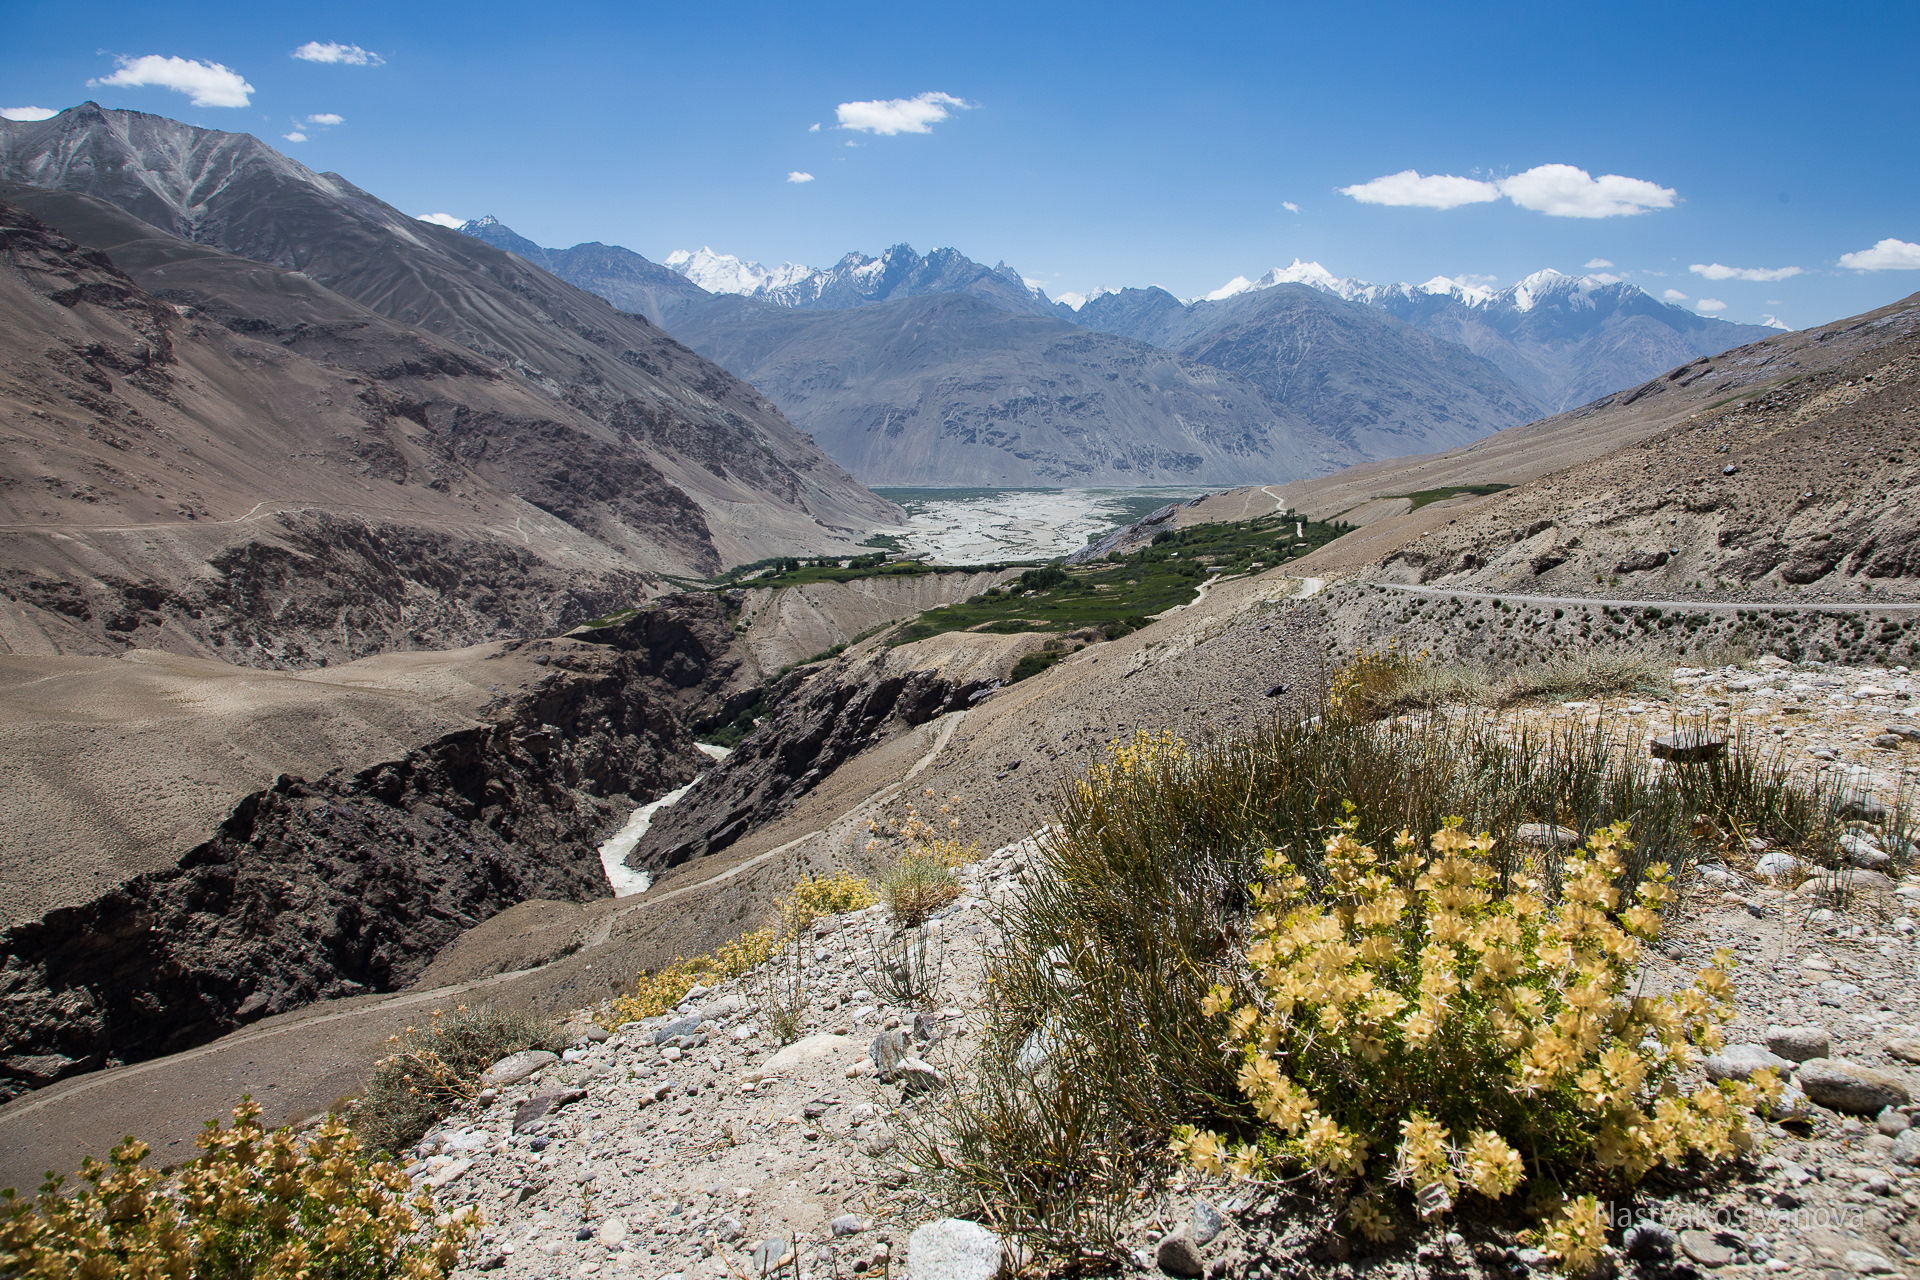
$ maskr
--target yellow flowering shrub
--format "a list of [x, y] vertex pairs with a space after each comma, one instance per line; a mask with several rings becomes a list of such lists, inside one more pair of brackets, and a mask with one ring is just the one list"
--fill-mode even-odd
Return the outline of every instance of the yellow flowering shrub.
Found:
[[1075, 785], [1083, 802], [1123, 793], [1127, 783], [1136, 779], [1152, 777], [1189, 761], [1188, 745], [1169, 728], [1153, 733], [1141, 728], [1126, 742], [1109, 742], [1110, 760], [1097, 763]]
[[47, 1280], [122, 1276], [140, 1280], [212, 1280], [217, 1277], [251, 1277], [260, 1280], [374, 1280], [390, 1276], [421, 1280], [445, 1276], [456, 1264], [461, 1244], [479, 1220], [471, 1210], [436, 1218], [431, 1196], [410, 1194], [410, 1183], [396, 1164], [368, 1162], [352, 1130], [332, 1116], [302, 1141], [285, 1128], [269, 1133], [258, 1123], [259, 1107], [248, 1100], [234, 1111], [234, 1124], [225, 1128], [212, 1121], [196, 1142], [202, 1154], [172, 1177], [140, 1165], [150, 1149], [131, 1137], [115, 1148], [108, 1163], [89, 1158], [80, 1175], [88, 1185], [73, 1195], [60, 1195], [60, 1179], [50, 1179], [36, 1199], [0, 1191], [0, 1276]]
[[[1347, 1224], [1376, 1242], [1391, 1239], [1406, 1207], [1429, 1222], [1448, 1213], [1462, 1194], [1501, 1200], [1527, 1186], [1631, 1184], [1662, 1160], [1725, 1159], [1752, 1146], [1752, 1108], [1780, 1088], [1768, 1072], [1682, 1092], [1675, 1077], [1703, 1051], [1718, 1049], [1733, 1006], [1725, 952], [1686, 989], [1665, 995], [1640, 994], [1633, 984], [1641, 944], [1656, 938], [1671, 891], [1668, 868], [1655, 863], [1630, 898], [1620, 892], [1627, 824], [1602, 827], [1564, 867], [1557, 903], [1528, 869], [1501, 885], [1490, 835], [1468, 835], [1453, 818], [1430, 838], [1426, 857], [1403, 829], [1388, 859], [1357, 840], [1351, 815], [1326, 842], [1321, 884], [1310, 884], [1279, 852], [1267, 851], [1263, 879], [1251, 887], [1253, 914], [1240, 992], [1216, 984], [1203, 1004], [1237, 1070], [1238, 1088], [1261, 1123], [1247, 1141], [1186, 1127], [1176, 1130], [1175, 1153], [1205, 1173], [1267, 1178], [1286, 1168], [1313, 1170], [1345, 1197]], [[1543, 1248], [1577, 1270], [1599, 1239], [1584, 1200], [1567, 1203], [1542, 1232]]]

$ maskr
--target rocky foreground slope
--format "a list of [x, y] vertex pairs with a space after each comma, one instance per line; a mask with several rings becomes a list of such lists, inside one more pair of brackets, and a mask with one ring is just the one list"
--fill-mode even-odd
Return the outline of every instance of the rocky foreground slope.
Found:
[[[799, 1275], [890, 1274], [983, 1280], [1027, 1260], [1019, 1242], [940, 1215], [957, 1210], [908, 1158], [902, 1135], [932, 1125], [954, 1086], [962, 1090], [988, 1003], [982, 965], [996, 945], [996, 914], [1037, 870], [1034, 845], [1016, 842], [962, 871], [963, 896], [933, 925], [942, 953], [938, 990], [908, 1002], [887, 994], [885, 957], [899, 937], [881, 907], [817, 922], [809, 942], [800, 1038], [783, 1047], [767, 1032], [767, 973], [691, 994], [677, 1012], [606, 1031], [581, 1020], [565, 1059], [527, 1054], [501, 1063], [474, 1104], [449, 1117], [417, 1146], [409, 1172], [448, 1204], [474, 1204], [488, 1221], [468, 1264], [476, 1271], [518, 1275], [755, 1276], [789, 1266]], [[1855, 871], [1832, 881], [1757, 877], [1747, 862], [1702, 864], [1692, 878], [1645, 976], [1656, 988], [1684, 982], [1722, 946], [1735, 952], [1738, 1013], [1710, 1070], [1743, 1073], [1768, 1064], [1798, 1084], [1757, 1151], [1720, 1176], [1657, 1176], [1615, 1209], [1609, 1266], [1652, 1276], [1716, 1273], [1812, 1276], [1905, 1274], [1920, 1251], [1919, 1004], [1914, 915], [1920, 881]], [[1328, 1229], [1325, 1209], [1308, 1188], [1192, 1181], [1125, 1208], [1112, 1243], [1081, 1262], [1102, 1274], [1243, 1276], [1428, 1273], [1513, 1278], [1552, 1270], [1509, 1221], [1463, 1221], [1380, 1252]]]

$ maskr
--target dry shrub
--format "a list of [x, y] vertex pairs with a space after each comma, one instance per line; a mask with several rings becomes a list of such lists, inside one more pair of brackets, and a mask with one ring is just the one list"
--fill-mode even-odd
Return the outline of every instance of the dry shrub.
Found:
[[[871, 855], [886, 841], [896, 850], [893, 864], [879, 876], [878, 891], [896, 925], [906, 927], [922, 925], [933, 913], [959, 897], [960, 889], [954, 871], [980, 857], [979, 844], [960, 839], [959, 797], [955, 796], [940, 806], [939, 813], [946, 819], [944, 828], [921, 813], [916, 803], [907, 805], [904, 820], [869, 820], [870, 838], [865, 848]], [[930, 788], [922, 794], [930, 801], [935, 794]]]
[[1535, 698], [1563, 700], [1625, 694], [1663, 695], [1672, 692], [1665, 662], [1650, 655], [1589, 650], [1554, 658], [1547, 663], [1519, 666], [1500, 681], [1495, 691], [1495, 699], [1502, 707]]
[[230, 1128], [211, 1121], [196, 1142], [202, 1154], [172, 1177], [141, 1166], [149, 1147], [130, 1137], [115, 1148], [108, 1164], [89, 1158], [80, 1173], [87, 1186], [71, 1195], [61, 1195], [62, 1180], [50, 1177], [34, 1200], [0, 1192], [0, 1275], [43, 1280], [117, 1276], [205, 1280], [246, 1277], [261, 1280], [425, 1280], [446, 1275], [457, 1262], [460, 1245], [478, 1221], [471, 1213], [456, 1213], [436, 1227], [432, 1197], [412, 1194], [409, 1181], [397, 1165], [368, 1162], [353, 1131], [331, 1116], [303, 1141], [284, 1128], [268, 1134], [258, 1123], [259, 1107], [248, 1100], [235, 1110]]
[[1406, 829], [1394, 836], [1392, 860], [1359, 842], [1350, 817], [1326, 840], [1317, 883], [1311, 883], [1278, 852], [1267, 850], [1263, 876], [1250, 886], [1251, 940], [1203, 1002], [1244, 1104], [1259, 1118], [1233, 1138], [1183, 1125], [1173, 1135], [1176, 1154], [1207, 1175], [1268, 1178], [1306, 1169], [1345, 1203], [1346, 1224], [1377, 1243], [1391, 1240], [1406, 1219], [1440, 1220], [1462, 1195], [1489, 1203], [1528, 1189], [1558, 1212], [1545, 1237], [1568, 1271], [1583, 1272], [1594, 1262], [1585, 1203], [1560, 1205], [1561, 1189], [1626, 1191], [1658, 1164], [1681, 1165], [1693, 1154], [1718, 1162], [1753, 1148], [1752, 1108], [1780, 1092], [1772, 1073], [1683, 1089], [1680, 1079], [1701, 1052], [1722, 1048], [1721, 1026], [1735, 1014], [1725, 952], [1684, 991], [1655, 996], [1633, 989], [1641, 944], [1657, 938], [1672, 879], [1664, 864], [1649, 867], [1634, 893], [1624, 896], [1626, 822], [1601, 827], [1563, 868], [1559, 901], [1550, 907], [1541, 878], [1524, 866], [1504, 880], [1493, 861], [1492, 835], [1468, 836], [1454, 820], [1432, 834], [1427, 858]]
[[748, 932], [699, 957], [677, 957], [672, 963], [636, 978], [629, 993], [614, 1000], [603, 1020], [610, 1029], [648, 1017], [658, 1016], [678, 1006], [691, 988], [742, 977], [766, 964], [820, 916], [864, 909], [875, 901], [872, 885], [848, 871], [829, 876], [803, 878], [774, 904], [776, 922]]
[[365, 1094], [353, 1104], [351, 1119], [354, 1129], [375, 1149], [397, 1153], [412, 1145], [440, 1118], [478, 1093], [478, 1075], [500, 1058], [527, 1049], [559, 1050], [566, 1044], [561, 1024], [529, 1014], [462, 1007], [449, 1014], [435, 1010], [427, 1028], [411, 1028], [389, 1040], [392, 1052], [377, 1062]]

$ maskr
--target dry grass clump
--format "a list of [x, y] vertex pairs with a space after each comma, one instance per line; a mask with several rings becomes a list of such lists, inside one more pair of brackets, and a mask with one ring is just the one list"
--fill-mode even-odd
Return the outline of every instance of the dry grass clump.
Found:
[[437, 1120], [478, 1093], [478, 1075], [500, 1058], [527, 1049], [560, 1050], [566, 1042], [560, 1023], [524, 1013], [462, 1007], [449, 1014], [436, 1010], [426, 1028], [411, 1028], [389, 1040], [393, 1051], [377, 1062], [365, 1094], [352, 1105], [351, 1125], [373, 1149], [397, 1153], [416, 1142]]
[[1672, 691], [1666, 661], [1649, 655], [1589, 650], [1554, 658], [1546, 663], [1519, 666], [1501, 680], [1495, 688], [1495, 701], [1502, 707], [1535, 698], [1566, 700], [1628, 694], [1665, 695]]
[[150, 1148], [131, 1137], [115, 1148], [108, 1164], [89, 1158], [80, 1172], [88, 1186], [71, 1195], [61, 1195], [62, 1179], [50, 1178], [35, 1199], [20, 1198], [11, 1188], [0, 1194], [0, 1275], [41, 1280], [120, 1276], [177, 1280], [383, 1280], [388, 1277], [422, 1280], [446, 1275], [457, 1263], [460, 1245], [479, 1221], [468, 1212], [435, 1222], [433, 1201], [426, 1195], [411, 1196], [406, 1175], [392, 1163], [369, 1163], [353, 1131], [333, 1116], [302, 1141], [285, 1128], [268, 1134], [258, 1123], [259, 1107], [248, 1100], [235, 1110], [230, 1128], [211, 1121], [196, 1143], [202, 1154], [172, 1177], [140, 1165]]
[[[1739, 741], [1720, 761], [1659, 770], [1588, 725], [1515, 729], [1478, 715], [1397, 728], [1329, 713], [1199, 747], [1145, 732], [1054, 797], [1054, 822], [1023, 895], [1002, 916], [1002, 944], [989, 959], [988, 1021], [969, 1081], [906, 1142], [948, 1205], [1020, 1235], [1036, 1250], [1070, 1260], [1090, 1248], [1124, 1263], [1123, 1230], [1137, 1195], [1163, 1187], [1180, 1168], [1169, 1145], [1182, 1124], [1260, 1146], [1270, 1127], [1239, 1080], [1243, 1060], [1219, 1051], [1225, 1028], [1211, 989], [1226, 984], [1238, 1010], [1271, 999], [1247, 976], [1268, 969], [1248, 962], [1268, 873], [1299, 877], [1307, 897], [1272, 913], [1277, 926], [1319, 901], [1340, 921], [1342, 861], [1328, 852], [1332, 836], [1374, 849], [1391, 848], [1399, 832], [1488, 832], [1472, 852], [1470, 931], [1518, 910], [1516, 893], [1546, 904], [1509, 949], [1525, 955], [1550, 1029], [1576, 986], [1604, 994], [1611, 979], [1586, 958], [1599, 933], [1566, 934], [1602, 881], [1627, 899], [1661, 880], [1658, 863], [1679, 873], [1723, 831], [1738, 830], [1819, 863], [1835, 856], [1841, 796], [1796, 782], [1784, 762]], [[1608, 851], [1528, 850], [1514, 838], [1523, 822], [1571, 827], [1584, 841], [1623, 822]], [[1416, 1003], [1426, 942], [1394, 961], [1372, 982]], [[1469, 1148], [1477, 1130], [1511, 1134], [1498, 1114], [1478, 1120], [1428, 1102], [1425, 1114]], [[1460, 940], [1433, 942], [1453, 949], [1454, 1000], [1499, 1000], [1471, 991], [1481, 954]], [[1367, 1138], [1370, 1152], [1406, 1137], [1331, 1110], [1333, 1123]], [[1344, 1106], [1347, 1092], [1316, 1076], [1300, 1084], [1319, 1105]], [[1381, 870], [1393, 892], [1410, 894], [1398, 927], [1407, 929], [1431, 904]], [[1583, 1053], [1579, 1070], [1552, 1085], [1572, 1099], [1589, 1067], [1609, 1077]], [[1561, 943], [1575, 948], [1575, 968], [1543, 966]], [[1401, 1101], [1439, 1096], [1430, 1080]], [[1490, 1040], [1483, 1063], [1504, 1061]]]
[[[916, 804], [907, 805], [904, 820], [868, 821], [871, 836], [865, 848], [870, 854], [879, 849], [882, 841], [890, 841], [897, 850], [893, 864], [879, 876], [878, 890], [895, 924], [904, 927], [921, 925], [937, 910], [958, 898], [961, 891], [954, 871], [981, 856], [978, 843], [960, 840], [959, 798], [955, 796], [940, 806], [939, 813], [945, 820], [944, 828], [922, 814]], [[930, 788], [923, 795], [930, 801], [935, 794]]]
[[1454, 819], [1432, 834], [1427, 858], [1407, 829], [1395, 834], [1391, 860], [1359, 842], [1349, 818], [1327, 839], [1316, 884], [1271, 849], [1251, 890], [1251, 943], [1223, 971], [1204, 1002], [1242, 1098], [1259, 1119], [1236, 1138], [1183, 1125], [1172, 1139], [1177, 1156], [1206, 1174], [1266, 1178], [1306, 1169], [1344, 1201], [1347, 1226], [1375, 1242], [1391, 1241], [1405, 1220], [1434, 1222], [1454, 1209], [1456, 1196], [1494, 1202], [1531, 1187], [1534, 1201], [1554, 1207], [1540, 1238], [1568, 1271], [1583, 1272], [1597, 1259], [1599, 1202], [1590, 1196], [1563, 1201], [1563, 1189], [1624, 1191], [1658, 1164], [1682, 1165], [1693, 1154], [1718, 1162], [1753, 1147], [1752, 1108], [1781, 1089], [1771, 1073], [1683, 1090], [1677, 1078], [1704, 1052], [1722, 1047], [1721, 1027], [1734, 1013], [1725, 952], [1684, 991], [1659, 996], [1630, 992], [1642, 943], [1657, 938], [1672, 879], [1664, 863], [1649, 867], [1632, 895], [1622, 894], [1627, 822], [1600, 827], [1562, 868], [1559, 901], [1549, 906], [1541, 878], [1526, 866], [1503, 878], [1494, 865], [1492, 835], [1469, 836]]
[[1663, 661], [1647, 655], [1586, 651], [1555, 657], [1545, 662], [1518, 665], [1501, 675], [1473, 665], [1434, 665], [1390, 647], [1364, 651], [1336, 672], [1329, 682], [1329, 710], [1359, 720], [1378, 720], [1397, 713], [1446, 706], [1505, 707], [1537, 699], [1568, 700], [1626, 694], [1661, 695], [1672, 691]]

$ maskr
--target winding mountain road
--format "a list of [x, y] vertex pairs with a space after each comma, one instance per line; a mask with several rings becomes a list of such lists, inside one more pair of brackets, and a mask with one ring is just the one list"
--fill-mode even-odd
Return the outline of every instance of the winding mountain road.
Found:
[[1363, 585], [1401, 593], [1474, 600], [1500, 601], [1527, 605], [1612, 607], [1619, 608], [1653, 608], [1689, 611], [1734, 612], [1745, 610], [1789, 610], [1812, 613], [1845, 614], [1864, 612], [1920, 612], [1920, 602], [1865, 600], [1849, 604], [1826, 602], [1775, 601], [1714, 601], [1671, 599], [1533, 595], [1508, 592], [1477, 591], [1363, 580]]

